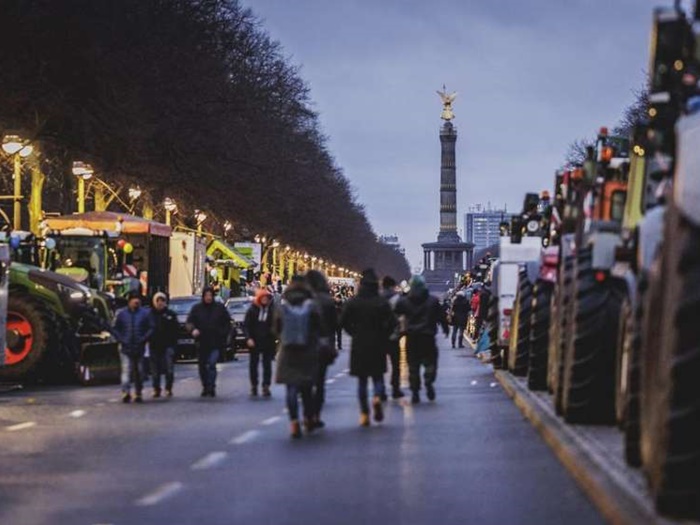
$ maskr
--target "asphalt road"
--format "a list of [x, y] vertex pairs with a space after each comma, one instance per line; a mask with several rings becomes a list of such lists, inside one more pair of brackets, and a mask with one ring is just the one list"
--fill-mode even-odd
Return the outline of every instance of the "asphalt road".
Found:
[[4, 525], [63, 524], [347, 524], [483, 524], [597, 524], [603, 520], [495, 380], [488, 369], [462, 351], [448, 350], [446, 344], [441, 352], [436, 402], [413, 406], [404, 402], [388, 402], [386, 422], [368, 429], [359, 427], [354, 379], [346, 374], [348, 353], [344, 351], [329, 375], [326, 429], [295, 442], [289, 439], [281, 387], [274, 387], [272, 400], [248, 399], [247, 360], [221, 365], [217, 399], [200, 399], [195, 365], [178, 364], [174, 399], [148, 400], [142, 405], [122, 405], [115, 387], [55, 387], [0, 394], [0, 523]]

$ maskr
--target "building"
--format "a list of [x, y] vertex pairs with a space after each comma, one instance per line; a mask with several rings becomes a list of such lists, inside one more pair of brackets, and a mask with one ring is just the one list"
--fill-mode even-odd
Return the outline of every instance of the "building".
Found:
[[441, 117], [444, 121], [439, 133], [441, 148], [440, 191], [440, 227], [437, 242], [426, 243], [422, 245], [424, 252], [423, 276], [430, 291], [435, 294], [442, 294], [454, 285], [455, 279], [465, 272], [466, 268], [471, 267], [472, 245], [462, 241], [458, 233], [457, 224], [456, 149], [457, 130], [451, 121], [454, 117], [451, 106], [456, 94], [449, 94], [444, 90], [439, 94], [443, 102], [443, 111]]
[[500, 234], [500, 223], [503, 221], [509, 221], [511, 216], [506, 209], [495, 209], [490, 206], [475, 205], [470, 207], [468, 212], [465, 215], [465, 225], [464, 229], [466, 242], [473, 244], [476, 252], [498, 243]]
[[379, 242], [392, 248], [399, 253], [405, 257], [405, 250], [400, 243], [397, 235], [393, 235], [382, 235], [378, 237]]

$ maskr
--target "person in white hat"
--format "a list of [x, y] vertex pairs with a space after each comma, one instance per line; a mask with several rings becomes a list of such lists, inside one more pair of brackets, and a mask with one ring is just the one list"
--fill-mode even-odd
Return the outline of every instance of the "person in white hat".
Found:
[[169, 309], [166, 294], [159, 292], [153, 296], [153, 307], [150, 313], [153, 330], [149, 343], [153, 390], [153, 398], [161, 398], [161, 376], [165, 375], [165, 389], [167, 397], [172, 397], [173, 393], [174, 373], [174, 360], [176, 349], [179, 326], [176, 313]]

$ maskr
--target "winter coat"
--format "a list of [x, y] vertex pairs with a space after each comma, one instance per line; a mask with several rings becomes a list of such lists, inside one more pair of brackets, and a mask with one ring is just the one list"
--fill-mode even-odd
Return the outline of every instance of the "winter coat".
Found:
[[428, 289], [424, 289], [418, 293], [410, 292], [407, 296], [402, 298], [398, 303], [395, 311], [397, 315], [405, 317], [405, 330], [408, 336], [415, 335], [436, 335], [438, 326], [442, 327], [443, 331], [447, 334], [449, 329], [446, 320], [444, 310], [437, 299], [429, 294]]
[[231, 319], [227, 310], [224, 305], [216, 302], [208, 304], [201, 302], [193, 306], [188, 316], [187, 323], [191, 328], [199, 330], [200, 334], [196, 339], [200, 350], [206, 351], [213, 350], [225, 350], [229, 333], [231, 329]]
[[153, 330], [149, 341], [151, 352], [164, 352], [167, 348], [176, 348], [178, 339], [179, 325], [176, 313], [167, 308], [160, 311], [154, 308], [150, 310], [150, 318]]
[[396, 326], [396, 319], [388, 301], [378, 293], [378, 286], [365, 284], [360, 287], [358, 295], [347, 302], [341, 315], [340, 325], [352, 338], [350, 365], [350, 374], [359, 377], [376, 377], [386, 372], [386, 351], [390, 337]]
[[475, 316], [478, 316], [479, 309], [480, 303], [480, 294], [478, 293], [474, 293], [471, 300], [471, 309]]
[[268, 350], [274, 350], [276, 343], [276, 337], [273, 328], [273, 323], [276, 309], [272, 300], [265, 309], [262, 305], [254, 304], [247, 310], [244, 320], [244, 328], [248, 338], [252, 339], [255, 343], [255, 349], [263, 351]]
[[400, 294], [393, 290], [385, 290], [382, 295], [389, 303], [391, 307], [394, 318], [395, 328], [390, 336], [389, 340], [395, 344], [399, 341], [400, 337], [400, 329], [398, 319], [396, 316], [395, 311], [396, 306], [401, 298]]
[[145, 345], [152, 333], [153, 329], [149, 312], [144, 308], [139, 308], [133, 311], [127, 307], [119, 310], [115, 316], [112, 332], [115, 337], [120, 344], [120, 351], [124, 354], [131, 357], [142, 357], [145, 352]]
[[[309, 332], [309, 344], [304, 346], [286, 346], [282, 343], [281, 338], [284, 322], [284, 305], [282, 304], [276, 311], [274, 323], [274, 331], [280, 341], [277, 357], [276, 382], [282, 384], [301, 386], [309, 386], [314, 384], [317, 377], [319, 364], [318, 353], [318, 340], [321, 328], [321, 319], [317, 308], [311, 308]], [[301, 287], [290, 287], [283, 293], [282, 302], [294, 306], [299, 306], [308, 301], [312, 301], [312, 294], [308, 289]]]
[[461, 294], [457, 294], [452, 304], [451, 312], [452, 322], [454, 326], [462, 327], [466, 326], [469, 316], [470, 308], [470, 304], [466, 297]]

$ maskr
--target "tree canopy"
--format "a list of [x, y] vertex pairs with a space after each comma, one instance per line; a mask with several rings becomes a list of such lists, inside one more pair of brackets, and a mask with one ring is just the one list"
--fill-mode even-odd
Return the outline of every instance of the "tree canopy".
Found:
[[267, 34], [258, 18], [236, 0], [4, 0], [0, 22], [0, 128], [19, 131], [40, 145], [47, 179], [46, 210], [72, 212], [74, 184], [70, 169], [71, 160], [92, 161], [102, 178], [123, 185], [138, 183], [156, 205], [167, 196], [176, 200], [183, 215], [190, 215], [195, 208], [206, 209], [220, 224], [229, 219], [239, 237], [258, 231], [356, 270], [372, 265], [380, 272], [404, 278], [410, 272], [405, 258], [388, 246], [380, 244], [350, 184], [329, 151], [307, 87], [298, 70], [284, 55], [281, 45]]

